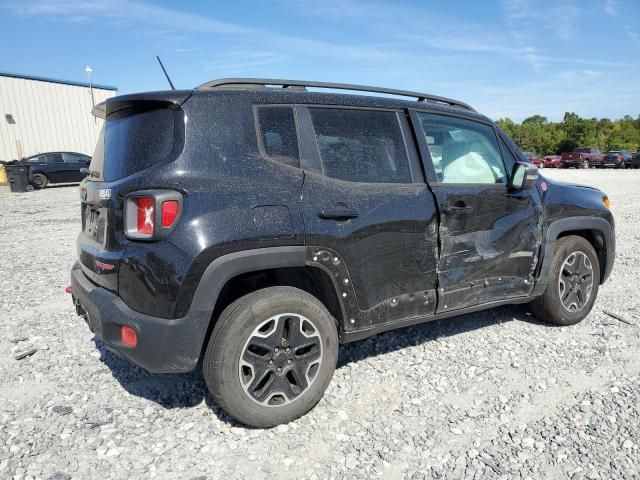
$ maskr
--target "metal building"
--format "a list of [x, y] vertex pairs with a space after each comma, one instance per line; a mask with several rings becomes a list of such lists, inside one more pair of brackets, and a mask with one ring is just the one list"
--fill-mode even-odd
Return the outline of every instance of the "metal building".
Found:
[[[102, 120], [94, 118], [91, 113], [92, 105], [92, 92], [88, 83], [77, 82], [0, 72], [0, 160], [10, 160], [48, 151], [72, 151], [92, 155], [98, 135], [102, 126]], [[97, 104], [116, 94], [117, 87], [92, 84], [94, 101]]]

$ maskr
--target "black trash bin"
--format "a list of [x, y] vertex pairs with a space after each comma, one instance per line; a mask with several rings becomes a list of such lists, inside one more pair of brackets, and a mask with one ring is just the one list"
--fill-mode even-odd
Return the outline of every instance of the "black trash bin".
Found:
[[34, 186], [29, 183], [29, 165], [21, 165], [15, 164], [13, 165], [5, 165], [5, 169], [8, 177], [11, 192], [29, 192], [34, 190]]

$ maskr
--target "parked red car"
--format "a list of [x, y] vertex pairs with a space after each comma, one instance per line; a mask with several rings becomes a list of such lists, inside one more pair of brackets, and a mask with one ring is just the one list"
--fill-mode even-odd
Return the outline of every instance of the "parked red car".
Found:
[[591, 168], [589, 167], [600, 168], [602, 165], [604, 156], [598, 147], [591, 147], [589, 148], [577, 148], [572, 152], [568, 152], [562, 153], [562, 164], [563, 168]]
[[539, 168], [543, 168], [545, 166], [542, 158], [540, 158], [537, 154], [530, 152], [524, 152], [524, 153], [527, 158], [529, 162], [535, 165]]
[[561, 168], [562, 166], [562, 160], [560, 155], [549, 155], [542, 158], [544, 165], [545, 168]]

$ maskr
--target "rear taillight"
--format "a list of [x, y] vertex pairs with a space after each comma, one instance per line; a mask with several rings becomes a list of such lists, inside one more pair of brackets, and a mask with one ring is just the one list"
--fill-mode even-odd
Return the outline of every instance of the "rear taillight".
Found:
[[130, 347], [137, 347], [137, 333], [135, 329], [129, 326], [121, 325], [120, 330], [120, 339], [123, 344]]
[[143, 237], [151, 237], [155, 231], [154, 198], [152, 197], [136, 197], [132, 199], [136, 206], [136, 233]]
[[176, 225], [181, 213], [182, 205], [182, 196], [179, 192], [171, 191], [140, 191], [127, 196], [125, 210], [125, 233], [128, 238], [136, 240], [158, 240], [168, 235]]

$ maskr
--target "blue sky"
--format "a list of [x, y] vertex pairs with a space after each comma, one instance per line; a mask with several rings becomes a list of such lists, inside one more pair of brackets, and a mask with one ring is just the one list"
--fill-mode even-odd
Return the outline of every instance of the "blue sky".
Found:
[[567, 110], [586, 116], [617, 118], [640, 113], [640, 0], [495, 0], [423, 1], [307, 0], [140, 2], [128, 0], [0, 0], [0, 70], [4, 71], [85, 81], [84, 65], [92, 65], [94, 82], [118, 86], [121, 93], [168, 88], [154, 57], [160, 54], [177, 88], [190, 88], [213, 78], [247, 76], [321, 80], [375, 85], [423, 91], [464, 100], [492, 118], [510, 117], [517, 121], [537, 113], [558, 121]]

